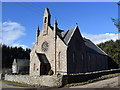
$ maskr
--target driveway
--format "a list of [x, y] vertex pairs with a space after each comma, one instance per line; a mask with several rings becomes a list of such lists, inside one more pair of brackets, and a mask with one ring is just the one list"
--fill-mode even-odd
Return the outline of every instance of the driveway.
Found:
[[1, 87], [0, 88], [17, 88], [15, 89], [22, 88], [29, 88], [27, 87], [14, 86], [10, 84], [5, 83], [1, 81], [0, 80], [0, 85]]
[[72, 88], [120, 88], [120, 76], [112, 78], [99, 81], [98, 81], [84, 85], [78, 86], [69, 87]]

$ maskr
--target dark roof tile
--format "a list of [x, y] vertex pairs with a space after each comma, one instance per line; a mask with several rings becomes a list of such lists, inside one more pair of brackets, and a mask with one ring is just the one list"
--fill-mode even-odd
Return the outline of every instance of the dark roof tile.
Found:
[[88, 39], [83, 38], [84, 41], [86, 46], [86, 50], [89, 52], [98, 53], [104, 55], [108, 55], [96, 45]]
[[[87, 52], [98, 53], [104, 55], [108, 55], [96, 45], [88, 39], [83, 38], [85, 44], [86, 50]], [[58, 35], [65, 44], [67, 45], [71, 38], [74, 32], [78, 26], [69, 30], [64, 31], [62, 30], [58, 30], [57, 35], [58, 33]]]

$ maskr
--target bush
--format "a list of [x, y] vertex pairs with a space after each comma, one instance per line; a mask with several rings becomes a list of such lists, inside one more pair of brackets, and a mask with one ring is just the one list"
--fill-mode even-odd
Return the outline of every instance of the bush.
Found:
[[30, 73], [26, 72], [21, 72], [18, 74], [23, 75], [28, 75]]
[[48, 73], [48, 75], [53, 75], [54, 74], [53, 70], [50, 69]]

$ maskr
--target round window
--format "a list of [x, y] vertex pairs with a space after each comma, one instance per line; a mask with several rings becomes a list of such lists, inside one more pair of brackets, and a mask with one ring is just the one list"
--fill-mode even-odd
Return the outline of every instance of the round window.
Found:
[[46, 40], [45, 43], [44, 41], [41, 48], [42, 50], [43, 51], [45, 52], [48, 51], [49, 44]]

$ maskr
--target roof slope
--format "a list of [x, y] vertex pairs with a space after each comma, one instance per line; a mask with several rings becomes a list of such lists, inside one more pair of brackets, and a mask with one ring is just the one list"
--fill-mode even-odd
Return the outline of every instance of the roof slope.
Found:
[[37, 55], [41, 63], [49, 63], [49, 62], [45, 54], [37, 53]]
[[58, 30], [57, 35], [58, 33], [58, 36], [66, 43], [64, 44], [68, 44], [68, 43], [72, 36], [76, 28], [77, 27], [64, 31], [62, 30]]
[[92, 42], [88, 39], [83, 38], [84, 41], [86, 46], [86, 50], [89, 52], [98, 53], [103, 55], [107, 55], [105, 52]]
[[[57, 31], [59, 31], [57, 33], [58, 35], [65, 44], [67, 45], [68, 43], [71, 39], [71, 38], [73, 35], [78, 26], [77, 26], [73, 28], [65, 31], [63, 30], [58, 29]], [[85, 44], [86, 50], [87, 52], [98, 53], [103, 55], [107, 55], [105, 52], [96, 45], [91, 41], [88, 39], [83, 38]]]

